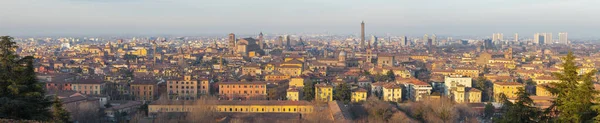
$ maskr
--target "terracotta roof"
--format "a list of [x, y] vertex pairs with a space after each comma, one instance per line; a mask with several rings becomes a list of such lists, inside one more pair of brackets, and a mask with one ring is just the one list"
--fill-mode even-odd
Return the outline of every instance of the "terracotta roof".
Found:
[[323, 83], [319, 83], [321, 84], [315, 84], [315, 87], [333, 87], [333, 86]]
[[558, 79], [552, 76], [544, 75], [545, 76], [540, 76], [535, 79], [539, 80], [558, 80]]
[[481, 91], [475, 88], [471, 88], [467, 91], [470, 92], [481, 92]]
[[410, 82], [415, 85], [429, 85], [429, 84], [420, 80], [413, 78], [412, 77]]
[[355, 89], [352, 91], [357, 92], [367, 92], [367, 90], [362, 88], [357, 88], [359, 89]]
[[389, 84], [385, 84], [383, 87], [388, 89], [397, 88], [402, 88], [400, 86], [394, 83], [387, 83]]

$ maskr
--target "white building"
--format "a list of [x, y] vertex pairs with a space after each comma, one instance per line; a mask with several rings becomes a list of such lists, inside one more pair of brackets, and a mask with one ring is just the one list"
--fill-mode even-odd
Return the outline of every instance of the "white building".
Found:
[[454, 75], [456, 76], [446, 76], [444, 79], [444, 94], [447, 95], [449, 94], [449, 89], [453, 87], [457, 87], [457, 85], [464, 85], [466, 87], [472, 87], [472, 78], [470, 77], [465, 77], [458, 75]]

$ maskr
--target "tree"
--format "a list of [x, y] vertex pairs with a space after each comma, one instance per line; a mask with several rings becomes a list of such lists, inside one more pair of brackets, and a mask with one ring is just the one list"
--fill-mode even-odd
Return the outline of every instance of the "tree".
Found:
[[396, 76], [395, 75], [393, 71], [391, 70], [389, 70], [386, 74], [388, 81], [394, 81]]
[[342, 102], [346, 103], [346, 104], [350, 102], [351, 96], [351, 90], [349, 85], [345, 83], [341, 83], [343, 84], [340, 84], [334, 89], [333, 94], [334, 92], [333, 96], [334, 100], [342, 101]]
[[531, 79], [527, 79], [525, 82], [525, 84], [532, 86], [535, 86], [537, 84]]
[[13, 119], [39, 120], [43, 121], [52, 119], [52, 115], [49, 110], [49, 108], [52, 104], [49, 98], [45, 96], [45, 92], [43, 88], [43, 84], [38, 82], [36, 79], [36, 75], [34, 71], [33, 62], [34, 58], [31, 56], [21, 57], [15, 53], [16, 48], [18, 48], [12, 37], [6, 36], [1, 36], [0, 39], [0, 110], [0, 118]]
[[53, 121], [59, 123], [70, 122], [70, 116], [69, 112], [64, 109], [61, 102], [57, 96], [54, 96], [54, 100], [52, 102], [52, 109]]
[[481, 76], [479, 76], [475, 81], [475, 85], [474, 87], [482, 91], [482, 101], [490, 101], [493, 96], [491, 96], [492, 91], [491, 90], [492, 86], [493, 86], [491, 82], [488, 81], [485, 77]]
[[563, 71], [559, 73], [553, 73], [553, 76], [559, 79], [561, 81], [557, 83], [551, 83], [548, 85], [542, 86], [554, 95], [556, 95], [556, 99], [552, 103], [557, 117], [554, 119], [558, 122], [584, 122], [593, 120], [594, 117], [597, 117], [597, 112], [593, 110], [593, 103], [598, 92], [594, 89], [592, 81], [592, 77], [596, 72], [595, 70], [591, 72], [578, 74], [577, 70], [579, 70], [574, 61], [575, 57], [571, 51], [563, 59]]
[[523, 88], [518, 88], [518, 90], [517, 95], [518, 95], [515, 103], [510, 102], [506, 97], [506, 96], [502, 94], [501, 98], [502, 96], [503, 103], [505, 107], [503, 107], [504, 114], [503, 115], [497, 122], [502, 123], [536, 123], [540, 121], [541, 111], [541, 110], [535, 107], [534, 108], [534, 103], [532, 99], [530, 98], [530, 94], [526, 92]]
[[307, 84], [307, 85], [303, 87], [303, 100], [310, 101], [314, 100], [315, 96], [314, 87], [315, 83], [313, 82], [314, 83]]
[[491, 118], [491, 116], [492, 118], [495, 112], [495, 108], [491, 103], [487, 103], [485, 106], [484, 111], [484, 117], [487, 119]]

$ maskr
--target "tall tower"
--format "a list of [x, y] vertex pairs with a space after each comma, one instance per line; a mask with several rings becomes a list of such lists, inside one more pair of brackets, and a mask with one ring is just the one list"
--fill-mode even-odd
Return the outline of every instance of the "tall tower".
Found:
[[535, 33], [534, 36], [534, 43], [538, 44], [539, 45], [543, 45], [549, 42], [549, 37], [551, 37], [551, 34], [545, 33]]
[[434, 45], [438, 45], [439, 42], [437, 40], [437, 36], [434, 34], [432, 34], [431, 38], [433, 46]]
[[427, 44], [429, 40], [429, 37], [426, 33], [423, 37], [423, 41], [422, 42], [423, 44]]
[[263, 34], [261, 31], [259, 35], [258, 44], [260, 49], [263, 49]]
[[503, 40], [503, 33], [493, 33], [492, 40], [494, 42], [504, 41]]
[[286, 42], [286, 47], [287, 49], [291, 49], [291, 47], [290, 36], [288, 35], [285, 36]]
[[229, 49], [231, 54], [234, 54], [235, 50], [236, 44], [235, 34], [234, 33], [230, 33], [229, 36]]
[[363, 20], [361, 23], [361, 44], [360, 42], [361, 48], [364, 48], [365, 47], [364, 42], [365, 44], [365, 24]]
[[545, 33], [544, 37], [545, 41], [544, 39], [545, 43], [554, 43], [553, 40], [553, 38], [552, 33]]
[[519, 41], [519, 37], [518, 33], [515, 33], [514, 41], [517, 42]]
[[559, 35], [559, 43], [568, 44], [569, 43], [568, 40], [568, 33], [566, 32], [560, 32]]
[[280, 45], [278, 46], [283, 49], [282, 47], [284, 46], [283, 37], [284, 36], [278, 36], [278, 39], [277, 37], [278, 42], [276, 42]]
[[410, 45], [408, 41], [408, 40], [407, 36], [403, 36], [403, 45], [406, 46]]

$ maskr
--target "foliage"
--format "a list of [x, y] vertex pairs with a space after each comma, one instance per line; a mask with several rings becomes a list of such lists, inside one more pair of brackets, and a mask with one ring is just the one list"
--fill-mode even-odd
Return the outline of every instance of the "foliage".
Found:
[[112, 104], [108, 103], [107, 102], [104, 106], [105, 108], [109, 108], [112, 107]]
[[314, 87], [315, 83], [313, 82], [311, 83], [310, 83], [304, 86], [303, 89], [303, 100], [310, 101], [314, 100], [315, 96], [315, 92], [313, 91], [315, 91]]
[[391, 70], [390, 70], [386, 73], [386, 77], [387, 76], [389, 81], [394, 81], [396, 77], [393, 71]]
[[530, 85], [536, 85], [536, 83], [531, 79], [527, 79], [525, 82], [525, 84]]
[[0, 118], [15, 119], [19, 120], [23, 119], [28, 120], [38, 120], [43, 121], [52, 119], [52, 115], [49, 110], [49, 108], [52, 104], [49, 98], [45, 96], [45, 93], [43, 89], [43, 84], [37, 81], [33, 66], [33, 57], [29, 56], [21, 58], [15, 51], [17, 47], [15, 42], [12, 42], [13, 38], [8, 36], [2, 36], [0, 39], [0, 110]]
[[400, 106], [400, 110], [404, 111], [407, 115], [422, 122], [440, 123], [443, 122], [459, 122], [472, 121], [476, 119], [476, 115], [477, 113], [467, 106], [463, 104], [457, 104], [452, 100], [446, 97], [440, 98], [425, 98], [420, 101], [416, 102], [411, 102]]
[[484, 111], [484, 117], [487, 119], [491, 118], [491, 116], [492, 118], [495, 112], [495, 108], [491, 103], [487, 103], [485, 106]]
[[[379, 74], [379, 73], [373, 76], [375, 81], [382, 82], [388, 82], [395, 81], [395, 76], [392, 75], [391, 77], [389, 74], [390, 72], [386, 73], [385, 75]], [[390, 73], [393, 74], [393, 73], [394, 72]]]
[[557, 96], [553, 103], [554, 110], [557, 115], [554, 119], [558, 122], [580, 122], [591, 121], [595, 117], [597, 117], [597, 112], [593, 110], [593, 102], [598, 92], [594, 89], [592, 81], [592, 77], [596, 72], [595, 70], [591, 72], [587, 73], [582, 73], [581, 75], [577, 72], [578, 68], [574, 61], [575, 57], [572, 52], [569, 52], [567, 56], [563, 58], [563, 62], [562, 67], [565, 69], [560, 73], [554, 73], [553, 76], [557, 78], [561, 81], [558, 83], [552, 83], [544, 86], [548, 91]]
[[475, 81], [475, 88], [481, 90], [482, 92], [482, 101], [491, 101], [493, 96], [492, 95], [492, 90], [493, 84], [484, 77], [483, 76], [479, 76]]
[[334, 100], [342, 101], [342, 102], [346, 103], [346, 104], [350, 102], [351, 98], [351, 90], [349, 85], [345, 83], [341, 83], [343, 84], [340, 84], [334, 89], [333, 94], [334, 92], [333, 96]]
[[518, 88], [517, 96], [518, 94], [518, 96], [515, 103], [510, 102], [506, 97], [506, 96], [502, 94], [503, 107], [502, 112], [503, 110], [503, 116], [495, 122], [504, 123], [535, 123], [540, 121], [541, 111], [541, 110], [535, 107], [534, 108], [534, 103], [532, 99], [530, 98], [530, 94], [526, 92], [523, 88]]
[[52, 109], [53, 121], [56, 122], [70, 122], [70, 116], [69, 112], [64, 109], [62, 105], [62, 103], [57, 96], [54, 96], [54, 100], [52, 102]]

